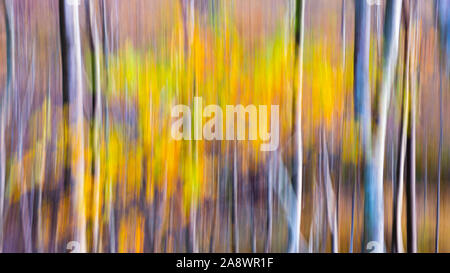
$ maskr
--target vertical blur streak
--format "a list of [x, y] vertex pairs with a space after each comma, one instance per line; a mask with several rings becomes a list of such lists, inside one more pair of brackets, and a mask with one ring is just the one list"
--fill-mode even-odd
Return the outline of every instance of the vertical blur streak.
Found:
[[294, 119], [296, 125], [295, 129], [296, 137], [296, 156], [297, 164], [295, 164], [297, 175], [294, 188], [295, 188], [296, 202], [294, 216], [294, 223], [292, 227], [291, 242], [288, 248], [289, 252], [299, 252], [300, 248], [300, 234], [302, 202], [302, 194], [303, 162], [302, 126], [302, 98], [303, 76], [303, 50], [304, 28], [304, 18], [305, 0], [296, 0], [295, 31], [295, 43], [297, 71], [297, 91], [294, 95], [295, 101]]
[[[405, 180], [406, 176], [407, 184], [406, 182], [407, 192], [409, 193], [410, 184], [410, 172], [405, 173], [405, 166], [406, 164], [408, 171], [410, 167], [410, 148], [409, 137], [410, 135], [408, 130], [411, 122], [410, 118], [410, 107], [413, 108], [410, 104], [410, 69], [412, 41], [411, 40], [412, 35], [411, 22], [411, 14], [408, 19], [409, 11], [407, 14], [408, 9], [406, 5], [407, 2], [403, 2], [403, 20], [405, 32], [404, 58], [402, 103], [401, 121], [400, 126], [401, 130], [398, 148], [399, 159], [398, 160], [397, 189], [395, 209], [393, 213], [394, 223], [392, 233], [393, 247], [392, 251], [401, 253], [404, 252], [402, 231], [402, 211]], [[406, 200], [410, 201], [409, 194]], [[405, 162], [408, 157], [408, 163]], [[409, 209], [409, 201], [408, 203], [408, 211]]]
[[314, 0], [132, 0], [128, 1], [24, 0], [0, 0], [0, 252], [211, 252], [450, 252], [450, 237], [442, 232], [450, 229], [450, 172], [445, 168], [450, 162], [448, 138], [450, 123], [445, 107], [450, 102], [449, 83], [450, 4], [448, 0], [384, 1]]
[[364, 237], [365, 235], [364, 245], [371, 241], [381, 242], [381, 234], [382, 230], [379, 229], [378, 225], [380, 219], [379, 215], [376, 215], [378, 209], [376, 201], [377, 192], [376, 185], [373, 176], [373, 171], [371, 135], [371, 115], [369, 81], [369, 76], [370, 22], [370, 7], [366, 1], [355, 1], [355, 39], [354, 62], [354, 107], [355, 119], [359, 125], [359, 133], [361, 144], [363, 151], [363, 159], [364, 171], [363, 171], [365, 190], [365, 195], [364, 220]]
[[14, 43], [15, 39], [14, 30], [14, 17], [13, 0], [2, 0], [4, 14], [6, 34], [6, 53], [7, 71], [6, 86], [0, 102], [1, 113], [0, 124], [0, 253], [3, 252], [4, 232], [4, 219], [5, 197], [6, 173], [6, 156], [5, 135], [7, 116], [9, 112], [9, 97], [14, 91], [13, 83], [15, 67], [15, 63], [14, 59], [15, 53], [15, 47]]
[[[443, 63], [442, 58], [444, 57], [440, 50], [438, 45], [439, 54], [435, 54], [438, 58], [437, 62], [438, 64], [439, 90], [439, 123], [440, 127], [439, 136], [438, 161], [438, 171], [436, 201], [436, 217], [435, 240], [435, 252], [438, 253], [439, 249], [440, 211], [441, 182], [441, 172], [442, 156], [443, 134], [443, 113], [442, 98], [443, 100], [442, 91], [442, 75]], [[435, 0], [435, 22], [436, 36], [440, 36], [441, 32], [445, 32], [445, 29], [440, 31], [438, 27], [438, 22], [441, 18], [440, 17], [441, 13], [445, 15], [446, 8], [444, 3], [441, 7], [443, 1]], [[445, 12], [441, 12], [442, 9]]]
[[409, 76], [409, 82], [411, 96], [410, 100], [411, 110], [409, 113], [409, 124], [407, 144], [408, 146], [408, 155], [407, 176], [408, 180], [407, 185], [407, 231], [408, 253], [417, 253], [417, 227], [416, 204], [416, 116], [417, 110], [416, 103], [417, 99], [416, 82], [417, 76], [415, 72], [416, 68], [417, 35], [417, 2], [413, 1], [409, 2], [408, 41], [408, 47], [411, 46], [410, 51], [406, 54], [409, 58], [409, 65], [405, 67]]
[[69, 99], [68, 104], [64, 106], [68, 112], [65, 116], [68, 128], [67, 151], [70, 154], [71, 162], [66, 162], [66, 167], [71, 169], [69, 177], [66, 177], [71, 185], [71, 189], [73, 193], [73, 212], [76, 217], [75, 239], [80, 243], [80, 247], [79, 251], [86, 252], [86, 229], [84, 189], [85, 158], [84, 153], [83, 102], [81, 48], [78, 6], [74, 1], [68, 0], [59, 0], [61, 39], [61, 52], [63, 72], [63, 91]]
[[96, 252], [98, 251], [100, 204], [100, 147], [100, 138], [102, 118], [102, 106], [100, 86], [100, 53], [99, 44], [100, 44], [97, 26], [97, 22], [94, 9], [93, 2], [86, 0], [86, 6], [89, 30], [89, 37], [92, 56], [91, 60], [92, 66], [93, 93], [92, 98], [93, 109], [94, 115], [92, 123], [92, 140], [93, 152], [94, 192], [93, 209], [94, 213], [93, 240], [93, 251]]
[[367, 235], [365, 243], [373, 240], [380, 244], [384, 239], [384, 227], [383, 184], [383, 176], [387, 119], [389, 101], [390, 95], [394, 81], [395, 71], [397, 62], [399, 38], [400, 27], [401, 9], [402, 1], [397, 0], [387, 2], [385, 20], [384, 39], [383, 62], [381, 75], [382, 80], [378, 103], [379, 119], [379, 127], [375, 134], [374, 147], [374, 162], [375, 173], [373, 173], [375, 184], [365, 188], [365, 192], [370, 194], [371, 190], [374, 197], [365, 198], [365, 208], [372, 207], [375, 211], [372, 219], [371, 214], [365, 215], [369, 225], [376, 225], [376, 233]]

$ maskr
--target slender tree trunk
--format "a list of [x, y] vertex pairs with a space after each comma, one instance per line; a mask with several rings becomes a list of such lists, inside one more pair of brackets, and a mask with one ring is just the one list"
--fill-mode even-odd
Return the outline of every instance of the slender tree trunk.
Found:
[[288, 248], [288, 252], [299, 252], [301, 247], [300, 244], [301, 211], [302, 207], [302, 197], [303, 155], [302, 132], [302, 96], [303, 74], [303, 55], [304, 33], [304, 20], [305, 0], [296, 0], [295, 31], [295, 59], [297, 71], [296, 86], [297, 90], [294, 94], [294, 99], [295, 103], [294, 105], [295, 129], [296, 137], [295, 141], [296, 145], [296, 162], [295, 166], [297, 173], [294, 183], [295, 194], [297, 199], [294, 210], [294, 216], [292, 236]]
[[[405, 176], [407, 181], [406, 185], [408, 193], [407, 197], [408, 209], [410, 205], [410, 193], [409, 195], [411, 179], [410, 178], [411, 150], [410, 135], [411, 111], [410, 107], [412, 107], [410, 94], [411, 94], [410, 78], [411, 56], [412, 40], [411, 17], [406, 14], [407, 7], [404, 1], [404, 15], [405, 37], [404, 55], [403, 88], [402, 116], [400, 126], [401, 130], [399, 142], [399, 153], [397, 172], [397, 189], [396, 202], [393, 216], [394, 220], [393, 231], [393, 251], [402, 253], [404, 251], [402, 231], [402, 215], [403, 199], [405, 180]], [[407, 171], [405, 174], [405, 166], [407, 166]], [[408, 243], [408, 250], [409, 248], [409, 241]]]
[[392, 234], [393, 248], [393, 252], [403, 252], [403, 242], [401, 220], [403, 200], [404, 176], [405, 167], [406, 147], [406, 132], [408, 124], [407, 114], [409, 110], [409, 93], [405, 91], [403, 93], [402, 115], [401, 126], [401, 133], [399, 141], [399, 156], [397, 166], [397, 181], [395, 203], [393, 210], [393, 229]]
[[6, 172], [6, 155], [5, 134], [8, 110], [9, 108], [9, 98], [14, 91], [15, 67], [15, 38], [14, 15], [14, 1], [10, 0], [3, 0], [6, 35], [6, 63], [7, 67], [6, 84], [4, 94], [0, 103], [0, 157], [0, 253], [3, 253], [4, 227], [4, 218], [5, 194]]
[[[103, 42], [103, 57], [105, 69], [105, 81], [106, 89], [108, 89], [110, 85], [109, 72], [109, 47], [110, 43], [109, 36], [107, 20], [107, 14], [106, 1], [102, 0], [101, 5], [102, 20]], [[108, 187], [107, 191], [108, 195], [107, 212], [109, 216], [108, 220], [109, 240], [109, 248], [111, 253], [116, 252], [116, 241], [115, 222], [113, 202], [114, 194], [113, 196], [112, 180], [110, 176], [108, 182], [107, 181]], [[108, 142], [109, 140], [109, 123], [108, 108], [107, 101], [105, 101], [105, 141]], [[105, 157], [107, 158], [109, 157], [108, 150]]]
[[369, 60], [370, 38], [370, 7], [366, 1], [355, 1], [355, 28], [354, 73], [354, 107], [355, 119], [359, 122], [360, 136], [360, 140], [363, 153], [363, 159], [364, 169], [363, 173], [364, 179], [366, 200], [364, 211], [364, 246], [370, 241], [382, 242], [378, 221], [379, 217], [377, 188], [372, 176], [373, 175], [371, 137], [371, 111], [369, 83]]
[[93, 94], [92, 98], [94, 117], [92, 123], [92, 140], [93, 152], [94, 192], [93, 207], [94, 214], [93, 237], [93, 251], [98, 252], [100, 205], [100, 166], [101, 168], [100, 159], [100, 144], [102, 113], [102, 107], [100, 83], [100, 44], [96, 18], [95, 15], [95, 8], [93, 5], [93, 1], [88, 0], [85, 2], [88, 12], [89, 38], [91, 50], [92, 82]]
[[[342, 53], [342, 72], [343, 86], [342, 86], [345, 91], [345, 74], [346, 68], [345, 70], [346, 62], [346, 23], [345, 19], [346, 11], [346, 0], [343, 0], [341, 10], [341, 31]], [[339, 228], [340, 230], [339, 222], [340, 216], [339, 212], [340, 208], [340, 193], [341, 189], [342, 171], [343, 166], [342, 165], [342, 161], [340, 161], [339, 171], [338, 178], [337, 186], [336, 209], [336, 230], [338, 242], [339, 244]], [[344, 116], [343, 114], [341, 121], [341, 133], [343, 132]], [[342, 145], [340, 145], [339, 150], [339, 159], [342, 155]], [[338, 249], [339, 251], [339, 246]]]
[[438, 179], [437, 183], [436, 212], [436, 228], [435, 235], [436, 233], [435, 242], [435, 252], [438, 253], [439, 251], [439, 235], [440, 213], [440, 193], [441, 175], [442, 153], [443, 131], [443, 108], [442, 103], [443, 105], [442, 98], [442, 72], [440, 72], [440, 76], [439, 99], [440, 100], [439, 104], [440, 130], [439, 138], [438, 163]]
[[409, 58], [409, 65], [407, 73], [409, 74], [410, 88], [411, 97], [410, 98], [410, 106], [411, 110], [409, 113], [409, 121], [408, 137], [407, 144], [408, 145], [407, 184], [407, 249], [409, 253], [413, 253], [417, 252], [417, 228], [416, 205], [416, 111], [416, 104], [417, 94], [416, 83], [417, 75], [415, 71], [416, 64], [417, 36], [417, 1], [409, 1], [409, 21], [408, 25], [409, 30], [408, 35], [410, 51], [408, 52]]
[[398, 0], [387, 1], [386, 10], [384, 36], [384, 43], [381, 88], [378, 103], [378, 108], [379, 114], [378, 118], [379, 124], [374, 141], [373, 162], [371, 163], [366, 161], [365, 176], [365, 201], [364, 244], [365, 246], [372, 241], [377, 243], [377, 251], [384, 251], [384, 215], [383, 192], [383, 176], [385, 147], [386, 129], [389, 100], [393, 84], [398, 54], [398, 44], [402, 1]]
[[63, 110], [68, 112], [66, 115], [69, 131], [68, 145], [71, 159], [69, 179], [72, 185], [73, 209], [75, 220], [75, 238], [78, 242], [80, 247], [80, 252], [86, 252], [86, 223], [84, 189], [84, 176], [85, 172], [84, 159], [84, 140], [83, 117], [83, 95], [81, 50], [78, 3], [72, 0], [59, 0], [60, 19], [61, 45], [63, 92], [63, 97], [67, 108], [67, 103], [70, 102], [69, 109]]
[[[423, 213], [424, 217], [423, 218], [422, 225], [424, 228], [427, 220], [426, 216], [427, 214], [427, 203], [428, 177], [428, 130], [428, 126], [425, 126], [424, 133], [425, 131], [424, 150], [424, 154], [423, 158], [424, 162], [424, 179], [423, 204], [424, 204], [423, 209]], [[422, 240], [425, 241], [425, 237], [427, 234], [425, 227], [422, 232]]]
[[[438, 46], [438, 53], [435, 54], [440, 57], [438, 57], [439, 84], [439, 119], [440, 129], [439, 136], [438, 159], [438, 170], [437, 181], [436, 204], [436, 216], [435, 239], [435, 252], [438, 253], [439, 251], [439, 233], [440, 227], [439, 229], [440, 221], [440, 197], [441, 175], [442, 156], [443, 134], [443, 105], [442, 98], [443, 100], [442, 93], [442, 72], [443, 64], [442, 60], [443, 56]], [[437, 0], [435, 3], [435, 13], [436, 19], [435, 26], [437, 37], [439, 37], [438, 23], [439, 17], [438, 19], [439, 14], [439, 4]]]

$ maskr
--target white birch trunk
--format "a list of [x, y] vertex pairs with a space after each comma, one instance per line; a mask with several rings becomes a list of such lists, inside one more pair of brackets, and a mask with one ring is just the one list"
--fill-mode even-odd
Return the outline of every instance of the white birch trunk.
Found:
[[61, 20], [60, 24], [61, 30], [63, 69], [63, 92], [67, 92], [69, 97], [69, 139], [70, 163], [71, 173], [70, 177], [73, 191], [73, 211], [75, 219], [75, 239], [79, 244], [79, 252], [86, 252], [86, 223], [84, 189], [85, 161], [84, 160], [84, 139], [83, 116], [83, 94], [82, 71], [81, 46], [79, 20], [79, 2], [76, 0], [60, 0], [60, 14]]

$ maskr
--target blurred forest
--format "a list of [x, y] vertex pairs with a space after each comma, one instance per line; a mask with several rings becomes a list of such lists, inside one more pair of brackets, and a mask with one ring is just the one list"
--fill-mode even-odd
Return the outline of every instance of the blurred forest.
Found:
[[[429, 252], [450, 252], [450, 142], [450, 111], [445, 110], [450, 103], [450, 0], [137, 0], [0, 0], [0, 252]], [[280, 105], [280, 145], [276, 151], [260, 152], [260, 140], [229, 141], [225, 140], [177, 141], [171, 138], [171, 108], [177, 104], [193, 105], [194, 97], [202, 97], [204, 105]]]

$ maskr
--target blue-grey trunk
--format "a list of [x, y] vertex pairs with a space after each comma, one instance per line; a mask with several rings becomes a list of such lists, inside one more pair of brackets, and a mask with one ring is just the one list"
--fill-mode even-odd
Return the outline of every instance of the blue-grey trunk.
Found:
[[387, 116], [390, 94], [392, 88], [398, 53], [398, 41], [402, 0], [397, 0], [387, 1], [385, 20], [382, 77], [381, 87], [379, 91], [378, 108], [378, 126], [373, 139], [372, 137], [370, 92], [369, 87], [369, 72], [370, 24], [370, 7], [367, 1], [355, 1], [355, 56], [354, 95], [355, 115], [360, 124], [360, 133], [363, 150], [364, 170], [364, 190], [365, 194], [364, 205], [364, 227], [363, 250], [374, 252], [384, 252], [384, 215], [383, 192], [383, 176], [385, 143]]

